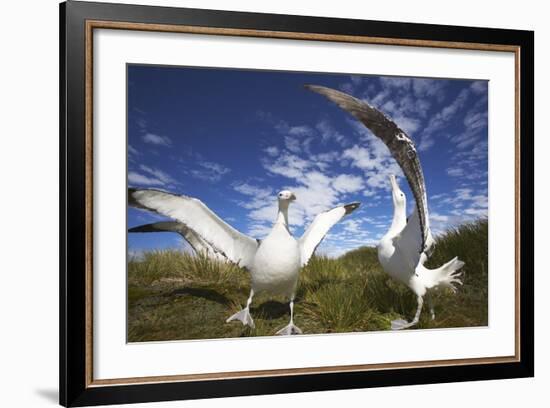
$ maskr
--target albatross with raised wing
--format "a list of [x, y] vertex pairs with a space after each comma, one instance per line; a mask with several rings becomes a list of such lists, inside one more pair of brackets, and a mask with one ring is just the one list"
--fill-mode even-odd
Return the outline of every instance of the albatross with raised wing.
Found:
[[171, 218], [192, 232], [192, 239], [197, 238], [210, 248], [232, 262], [247, 269], [251, 275], [251, 291], [245, 307], [241, 310], [228, 318], [227, 322], [237, 320], [254, 328], [254, 323], [250, 313], [250, 307], [254, 294], [263, 291], [273, 295], [286, 295], [290, 300], [290, 323], [276, 333], [282, 335], [299, 334], [303, 332], [294, 324], [293, 317], [294, 297], [300, 268], [306, 264], [331, 227], [346, 215], [358, 208], [359, 202], [343, 205], [321, 213], [316, 216], [301, 238], [297, 239], [290, 232], [288, 222], [288, 210], [290, 203], [296, 200], [296, 196], [286, 189], [278, 193], [278, 213], [272, 229], [265, 239], [259, 241], [236, 230], [220, 218], [198, 199], [186, 196], [173, 194], [158, 190], [128, 188], [128, 202], [130, 206], [150, 210]]
[[[414, 142], [398, 125], [380, 111], [367, 103], [340, 91], [316, 85], [306, 85], [307, 89], [322, 95], [355, 117], [386, 145], [404, 173], [416, 201], [415, 209], [407, 222], [406, 215], [405, 196], [398, 186], [395, 177], [391, 177], [394, 206], [394, 218], [389, 230], [378, 245], [378, 258], [383, 268], [391, 277], [404, 283], [417, 295], [417, 310], [413, 320], [409, 322], [402, 319], [393, 321], [391, 325], [392, 329], [405, 329], [418, 323], [423, 304], [423, 298], [429, 289], [441, 286], [450, 288], [456, 293], [456, 284], [462, 284], [460, 268], [465, 264], [456, 257], [439, 268], [431, 270], [424, 267], [425, 262], [432, 251], [435, 243], [430, 230], [426, 191], [423, 173]], [[432, 318], [436, 317], [431, 306], [430, 306]]]

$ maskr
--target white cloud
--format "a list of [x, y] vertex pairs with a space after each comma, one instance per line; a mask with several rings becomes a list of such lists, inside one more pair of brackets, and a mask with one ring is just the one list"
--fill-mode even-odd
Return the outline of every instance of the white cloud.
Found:
[[151, 186], [162, 186], [165, 184], [158, 179], [153, 177], [149, 177], [139, 173], [132, 171], [128, 172], [128, 183], [132, 185]]
[[410, 117], [398, 113], [392, 117], [392, 120], [403, 130], [410, 135], [414, 134], [420, 127], [420, 120]]
[[212, 162], [206, 161], [201, 161], [197, 163], [200, 168], [191, 170], [190, 172], [193, 177], [203, 180], [211, 182], [216, 182], [220, 181], [222, 177], [226, 174], [232, 170], [220, 164]]
[[431, 212], [429, 215], [430, 221], [435, 222], [448, 222], [449, 218], [449, 216], [447, 215], [443, 215], [435, 212]]
[[[274, 198], [263, 202], [261, 207], [251, 210], [248, 215], [249, 218], [257, 222], [255, 223], [258, 227], [262, 222], [266, 228], [270, 226], [270, 224], [274, 222], [276, 218], [278, 207], [277, 200]], [[292, 226], [296, 222], [292, 222], [292, 217], [289, 217], [289, 222]], [[292, 215], [293, 210], [288, 212]]]
[[[144, 132], [147, 127], [147, 122], [145, 119], [141, 118], [138, 118], [136, 122], [139, 128]], [[145, 113], [143, 111], [139, 112], [139, 110], [135, 108], [133, 109], [137, 111], [141, 114]]]
[[454, 136], [450, 139], [452, 143], [454, 143], [458, 149], [464, 149], [478, 142], [479, 136], [478, 134], [467, 132], [465, 132], [457, 136]]
[[144, 165], [140, 165], [139, 167], [142, 171], [151, 176], [152, 176], [164, 184], [173, 184], [177, 183], [176, 180], [166, 173], [158, 169], [154, 168]]
[[128, 144], [128, 155], [131, 156], [138, 156], [140, 154], [138, 150], [133, 147], [132, 145]]
[[298, 139], [293, 137], [287, 136], [285, 136], [284, 139], [285, 147], [290, 151], [294, 153], [299, 153], [301, 150], [301, 141]]
[[272, 188], [262, 188], [245, 183], [238, 183], [233, 186], [234, 190], [241, 193], [245, 195], [260, 197], [264, 197], [268, 196], [272, 194]]
[[418, 146], [418, 150], [422, 152], [427, 150], [432, 147], [435, 143], [435, 141], [432, 137], [427, 135], [423, 135], [420, 140], [420, 142]]
[[420, 151], [425, 151], [434, 145], [435, 141], [433, 135], [437, 132], [441, 132], [445, 127], [465, 105], [470, 93], [469, 89], [463, 89], [453, 101], [442, 109], [430, 119], [427, 126], [423, 129], [418, 149]]
[[427, 97], [436, 97], [440, 102], [444, 96], [444, 90], [445, 86], [443, 82], [439, 80], [419, 78], [412, 79], [412, 88], [416, 97], [420, 98]]
[[477, 208], [473, 207], [475, 208], [468, 208], [464, 210], [464, 213], [468, 215], [471, 215], [477, 217], [486, 217], [487, 215], [487, 209], [481, 208]]
[[478, 94], [487, 93], [488, 82], [486, 81], [477, 81], [473, 82], [470, 88], [476, 93]]
[[368, 170], [375, 169], [380, 164], [380, 160], [373, 156], [367, 148], [361, 147], [354, 145], [353, 147], [345, 150], [342, 154], [342, 159], [351, 159], [351, 165], [355, 167], [359, 168], [363, 170]]
[[392, 93], [390, 89], [383, 89], [382, 91], [378, 93], [368, 101], [371, 104], [375, 106], [380, 106], [385, 103]]
[[289, 178], [298, 179], [302, 177], [304, 172], [313, 166], [313, 163], [303, 159], [294, 154], [288, 153], [283, 153], [273, 161], [263, 159], [263, 165], [265, 169], [274, 174], [277, 174]]
[[129, 184], [145, 186], [170, 186], [176, 184], [178, 184], [176, 180], [166, 173], [156, 168], [144, 165], [139, 165], [139, 171], [134, 170], [128, 172], [128, 180]]
[[348, 149], [343, 152], [342, 159], [351, 159], [351, 166], [359, 168], [363, 170], [366, 177], [365, 183], [368, 187], [377, 188], [388, 189], [388, 178], [391, 174], [398, 176], [402, 176], [402, 170], [389, 153], [386, 147], [384, 145], [384, 152], [380, 155], [374, 155], [367, 149], [356, 145], [352, 148]]
[[292, 126], [288, 127], [288, 131], [287, 129], [288, 134], [295, 136], [305, 136], [310, 135], [313, 133], [313, 129], [311, 127], [304, 125], [300, 125], [302, 126]]
[[276, 157], [279, 153], [279, 149], [275, 146], [270, 146], [264, 149], [264, 150], [268, 155], [272, 157]]
[[329, 121], [323, 120], [316, 125], [316, 128], [320, 134], [323, 142], [327, 142], [332, 140], [344, 147], [347, 143], [346, 137], [339, 132], [331, 125]]
[[348, 219], [344, 219], [341, 223], [345, 233], [350, 233], [355, 235], [358, 234], [362, 234], [364, 233], [368, 235], [368, 231], [367, 233], [362, 227], [362, 220], [361, 220], [357, 218], [346, 218]]
[[272, 228], [269, 226], [265, 224], [259, 223], [251, 223], [249, 227], [248, 226], [247, 234], [250, 236], [261, 239], [265, 238], [268, 235]]
[[169, 137], [165, 136], [161, 136], [156, 134], [151, 133], [147, 133], [143, 135], [142, 140], [146, 143], [162, 146], [169, 147], [172, 145], [172, 141]]
[[400, 89], [408, 91], [410, 89], [412, 82], [411, 78], [403, 77], [381, 77], [380, 79], [380, 83], [384, 86], [392, 88], [400, 88]]
[[361, 190], [364, 186], [362, 177], [346, 174], [341, 174], [332, 180], [332, 185], [334, 189], [341, 193], [352, 193]]
[[452, 168], [447, 168], [446, 172], [449, 176], [454, 177], [459, 177], [464, 175], [464, 171], [462, 168], [456, 167], [450, 167]]
[[312, 160], [317, 161], [329, 162], [333, 162], [337, 159], [338, 159], [340, 155], [340, 151], [328, 151], [330, 152], [325, 152], [317, 154], [313, 156], [312, 155]]
[[469, 131], [477, 131], [487, 127], [487, 111], [477, 112], [471, 109], [466, 115], [464, 119], [464, 124]]

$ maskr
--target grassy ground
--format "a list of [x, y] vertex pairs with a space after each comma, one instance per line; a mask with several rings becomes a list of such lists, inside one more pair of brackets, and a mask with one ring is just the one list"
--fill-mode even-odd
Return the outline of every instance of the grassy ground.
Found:
[[[226, 318], [240, 309], [246, 301], [250, 288], [248, 273], [244, 270], [231, 265], [175, 251], [147, 252], [142, 259], [130, 261], [128, 265], [128, 338], [130, 342], [272, 335], [289, 322], [288, 304], [284, 298], [270, 298], [264, 295], [255, 296], [250, 312], [256, 324], [255, 330], [245, 327], [239, 322], [224, 323]], [[416, 309], [416, 298], [408, 288], [388, 277], [379, 265], [375, 248], [364, 247], [347, 253], [339, 258], [313, 257], [307, 266], [301, 271], [295, 307], [295, 323], [306, 333], [323, 333], [388, 330], [392, 319], [403, 318], [410, 320]], [[488, 225], [485, 219], [449, 231], [438, 240], [436, 249], [427, 266], [435, 268], [456, 255], [466, 263], [464, 269], [464, 285], [455, 296], [445, 289], [432, 293], [437, 318], [432, 321], [425, 309], [417, 328], [439, 328], [477, 326], [487, 325], [487, 290], [488, 286], [487, 263], [487, 247]]]

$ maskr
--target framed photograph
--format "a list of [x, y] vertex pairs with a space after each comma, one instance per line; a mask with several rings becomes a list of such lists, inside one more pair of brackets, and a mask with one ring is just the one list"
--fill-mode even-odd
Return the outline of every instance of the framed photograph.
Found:
[[60, 404], [80, 406], [523, 377], [534, 376], [533, 261], [533, 151], [534, 33], [526, 31], [216, 11], [69, 1], [60, 5], [60, 158], [61, 207], [60, 300]]

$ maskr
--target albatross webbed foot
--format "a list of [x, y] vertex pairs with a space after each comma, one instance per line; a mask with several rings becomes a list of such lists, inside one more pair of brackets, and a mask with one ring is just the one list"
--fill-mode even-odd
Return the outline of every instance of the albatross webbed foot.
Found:
[[408, 328], [413, 326], [417, 323], [415, 322], [407, 322], [407, 321], [403, 319], [399, 319], [397, 320], [393, 320], [391, 323], [391, 329], [394, 330], [400, 330]]
[[420, 314], [423, 306], [423, 300], [422, 296], [417, 296], [417, 310], [413, 320], [410, 322], [408, 322], [402, 319], [395, 320], [391, 322], [391, 329], [394, 330], [400, 330], [412, 327], [418, 323], [420, 318]]
[[255, 325], [253, 320], [249, 312], [249, 308], [247, 307], [229, 317], [226, 321], [226, 323], [228, 323], [234, 320], [236, 320], [241, 321], [243, 325], [247, 325], [251, 327], [251, 328], [255, 328]]
[[289, 335], [302, 334], [302, 330], [298, 327], [293, 324], [294, 323], [290, 323], [282, 329], [276, 332], [276, 335]]

